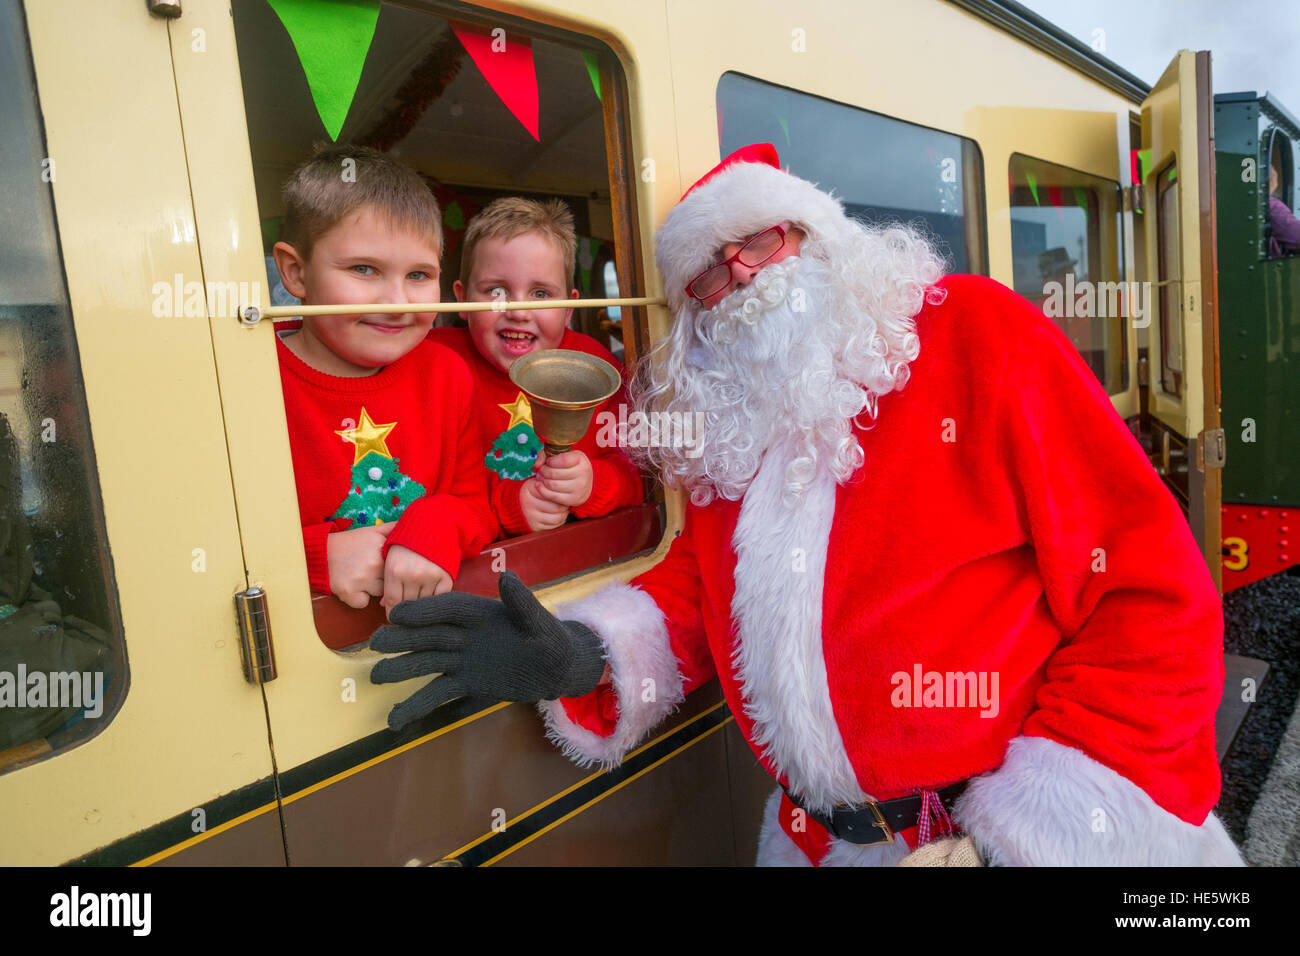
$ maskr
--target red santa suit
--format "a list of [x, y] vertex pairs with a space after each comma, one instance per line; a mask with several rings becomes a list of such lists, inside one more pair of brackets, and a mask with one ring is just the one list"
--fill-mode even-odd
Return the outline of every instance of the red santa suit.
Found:
[[[1213, 723], [1223, 681], [1221, 604], [1185, 521], [1096, 380], [1062, 334], [1025, 300], [990, 279], [953, 275], [940, 283], [947, 296], [915, 317], [921, 347], [905, 389], [880, 397], [875, 424], [856, 428], [866, 462], [846, 484], [816, 478], [798, 509], [781, 503], [787, 449], [771, 446], [742, 499], [688, 508], [684, 529], [660, 564], [627, 585], [613, 585], [556, 611], [593, 629], [605, 643], [613, 680], [585, 697], [539, 704], [552, 738], [581, 763], [615, 764], [693, 689], [717, 675], [736, 722], [766, 769], [811, 809], [894, 798], [971, 779], [954, 817], [992, 864], [1233, 864], [1240, 857], [1211, 810], [1220, 792]], [[910, 852], [906, 842], [864, 848], [836, 840], [809, 818], [804, 837], [790, 827], [791, 803], [777, 790], [768, 804], [758, 862], [890, 864]], [[757, 179], [708, 186], [710, 205], [763, 188], [776, 205], [731, 230], [741, 236], [785, 217], [798, 221], [812, 185], [771, 169]], [[688, 260], [665, 280], [694, 274]]]

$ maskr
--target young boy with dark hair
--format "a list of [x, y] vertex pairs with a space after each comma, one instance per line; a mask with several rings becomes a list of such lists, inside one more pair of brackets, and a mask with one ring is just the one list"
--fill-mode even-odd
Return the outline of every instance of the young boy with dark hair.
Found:
[[310, 583], [314, 591], [331, 592], [351, 607], [364, 608], [375, 595], [389, 609], [400, 602], [451, 590], [463, 556], [476, 554], [498, 531], [489, 507], [477, 438], [472, 376], [459, 356], [427, 339], [432, 313], [366, 314], [365, 303], [438, 302], [442, 241], [440, 212], [433, 194], [416, 172], [370, 149], [343, 147], [320, 152], [299, 167], [284, 186], [286, 212], [282, 236], [272, 251], [285, 288], [307, 304], [357, 304], [355, 314], [304, 316], [300, 327], [277, 330], [277, 344]]
[[[534, 432], [528, 400], [508, 378], [509, 367], [519, 358], [534, 351], [557, 348], [578, 350], [600, 357], [622, 371], [620, 363], [593, 338], [567, 328], [572, 309], [557, 309], [467, 312], [468, 329], [436, 328], [430, 337], [460, 353], [475, 376], [481, 427], [478, 453], [490, 476], [492, 506], [507, 536], [560, 527], [571, 514], [580, 518], [599, 516], [643, 500], [641, 476], [626, 454], [615, 447], [600, 448], [594, 426], [572, 451], [547, 459]], [[578, 298], [578, 291], [571, 288], [576, 244], [572, 212], [559, 200], [544, 202], [507, 196], [491, 202], [470, 223], [464, 239], [461, 273], [453, 288], [459, 301], [513, 301]], [[626, 389], [621, 389], [594, 414], [628, 404]]]

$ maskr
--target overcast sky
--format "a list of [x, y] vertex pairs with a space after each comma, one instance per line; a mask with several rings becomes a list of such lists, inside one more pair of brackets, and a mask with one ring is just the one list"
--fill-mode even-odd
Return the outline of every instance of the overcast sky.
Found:
[[1300, 115], [1300, 3], [1295, 0], [1232, 0], [1142, 0], [1018, 0], [1024, 5], [1091, 47], [1098, 29], [1105, 46], [1099, 52], [1152, 86], [1179, 49], [1211, 50], [1213, 91], [1219, 93], [1247, 90], [1272, 93], [1292, 115]]

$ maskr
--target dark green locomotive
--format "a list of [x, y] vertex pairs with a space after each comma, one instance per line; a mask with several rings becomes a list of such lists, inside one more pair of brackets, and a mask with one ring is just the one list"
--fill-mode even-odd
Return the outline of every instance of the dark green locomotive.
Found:
[[1218, 277], [1222, 422], [1227, 444], [1223, 483], [1224, 592], [1284, 570], [1300, 560], [1300, 541], [1292, 537], [1300, 511], [1300, 247], [1286, 241], [1293, 227], [1269, 201], [1275, 197], [1295, 216], [1296, 144], [1300, 142], [1300, 123], [1274, 98], [1249, 91], [1214, 96]]

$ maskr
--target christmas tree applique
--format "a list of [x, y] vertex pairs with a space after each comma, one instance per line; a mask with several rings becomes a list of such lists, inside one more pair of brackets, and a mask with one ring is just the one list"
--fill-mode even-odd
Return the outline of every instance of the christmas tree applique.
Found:
[[532, 470], [542, 446], [532, 427], [531, 420], [531, 410], [526, 396], [520, 392], [513, 403], [497, 406], [510, 413], [510, 421], [506, 430], [496, 437], [491, 450], [485, 455], [485, 465], [505, 480], [525, 480], [532, 476]]
[[399, 460], [392, 457], [384, 440], [398, 423], [375, 424], [363, 406], [359, 426], [334, 432], [356, 446], [349, 492], [332, 517], [350, 519], [354, 528], [395, 521], [409, 504], [425, 495], [425, 488], [418, 482], [403, 474], [398, 468]]

